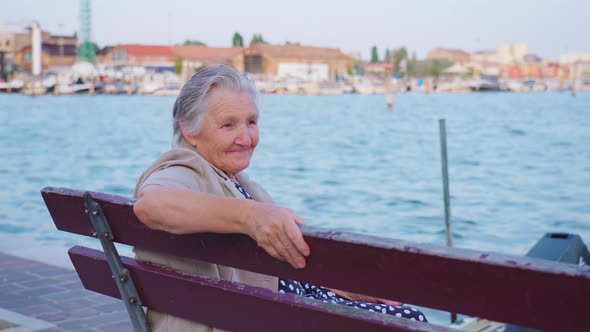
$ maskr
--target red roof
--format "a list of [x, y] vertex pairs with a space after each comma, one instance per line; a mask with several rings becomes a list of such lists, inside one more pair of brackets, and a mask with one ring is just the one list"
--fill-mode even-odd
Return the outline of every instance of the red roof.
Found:
[[329, 48], [323, 47], [305, 46], [296, 44], [280, 45], [275, 45], [263, 43], [255, 43], [249, 47], [246, 51], [247, 54], [262, 54], [278, 58], [296, 58], [317, 59], [326, 60], [324, 59], [339, 60], [351, 60], [351, 57], [344, 54], [337, 48]]
[[131, 44], [123, 44], [116, 47], [117, 48], [121, 48], [126, 50], [129, 55], [140, 56], [169, 56], [174, 57], [176, 54], [172, 48], [168, 46], [153, 45]]
[[230, 63], [237, 56], [243, 53], [243, 49], [240, 47], [212, 47], [197, 45], [179, 45], [173, 47], [175, 54], [180, 57], [197, 61], [202, 61], [208, 64], [221, 63]]

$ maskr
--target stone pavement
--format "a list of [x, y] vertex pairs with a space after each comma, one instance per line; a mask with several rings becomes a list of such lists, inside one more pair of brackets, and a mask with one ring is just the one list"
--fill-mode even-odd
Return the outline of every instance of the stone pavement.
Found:
[[6, 254], [0, 252], [0, 332], [28, 332], [37, 331], [42, 332], [69, 331], [92, 332], [106, 331], [110, 332], [133, 331], [130, 321], [122, 301], [89, 291], [85, 290], [74, 271]]

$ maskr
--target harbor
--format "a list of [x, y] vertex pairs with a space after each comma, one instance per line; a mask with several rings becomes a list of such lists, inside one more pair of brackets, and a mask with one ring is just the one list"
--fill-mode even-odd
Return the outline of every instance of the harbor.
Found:
[[[10, 82], [0, 83], [0, 93], [19, 93], [27, 95], [65, 95], [80, 94], [131, 95], [176, 96], [180, 92], [183, 82], [178, 76], [170, 74], [152, 74], [126, 79], [118, 79], [107, 76], [91, 77], [84, 80], [80, 78], [73, 82], [67, 78], [73, 76], [66, 74], [66, 78], [55, 75], [49, 75], [41, 81], [37, 82], [26, 78], [22, 80], [17, 79]], [[483, 76], [476, 78], [445, 77], [437, 79], [429, 78], [406, 78], [402, 79], [390, 78], [391, 93], [459, 93], [482, 92], [537, 92], [554, 91], [574, 93], [576, 91], [590, 91], [590, 80], [581, 80], [567, 83], [563, 80], [531, 80], [499, 79], [494, 76]], [[252, 74], [252, 78], [263, 94], [325, 95], [360, 94], [366, 95], [386, 93], [386, 79], [371, 77], [354, 77], [345, 80], [316, 82], [297, 79], [283, 79], [271, 78]], [[114, 76], [123, 76], [120, 72]]]
[[564, 53], [557, 59], [538, 56], [526, 43], [514, 42], [499, 44], [495, 50], [479, 50], [471, 53], [461, 49], [438, 47], [432, 49], [421, 59], [404, 47], [393, 49], [386, 48], [384, 56], [380, 56], [375, 45], [368, 60], [356, 53], [347, 53], [336, 47], [311, 46], [287, 42], [283, 44], [255, 40], [247, 46], [242, 42], [234, 42], [231, 47], [209, 46], [189, 40], [173, 45], [151, 44], [116, 44], [99, 47], [91, 41], [89, 2], [82, 1], [80, 27], [81, 33], [70, 36], [52, 34], [35, 21], [5, 25], [17, 32], [3, 33], [0, 20], [0, 93], [20, 93], [28, 95], [106, 94], [177, 95], [184, 83], [195, 73], [209, 66], [220, 64], [228, 65], [246, 73], [262, 93], [271, 94], [330, 95], [353, 94], [375, 94], [411, 92], [432, 93], [569, 91], [572, 95], [579, 91], [590, 91], [590, 53]]

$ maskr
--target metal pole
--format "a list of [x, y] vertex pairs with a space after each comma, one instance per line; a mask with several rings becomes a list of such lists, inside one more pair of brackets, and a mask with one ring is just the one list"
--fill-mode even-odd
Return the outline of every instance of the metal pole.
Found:
[[445, 211], [445, 221], [447, 241], [447, 246], [452, 247], [452, 237], [450, 215], [450, 196], [449, 191], [448, 168], [447, 152], [446, 139], [446, 132], [445, 119], [439, 119], [440, 138], [441, 150], [442, 165], [443, 187]]
[[5, 53], [4, 51], [0, 51], [0, 80], [7, 82], [8, 82], [6, 71], [5, 66], [6, 68], [5, 61]]
[[135, 332], [150, 332], [146, 317], [142, 307], [142, 302], [136, 289], [128, 270], [123, 265], [120, 257], [113, 242], [114, 238], [100, 204], [94, 200], [89, 192], [84, 193], [84, 203], [86, 211], [89, 217], [102, 246], [114, 279], [120, 293], [121, 298], [124, 302]]
[[[450, 208], [450, 199], [448, 173], [447, 145], [446, 142], [446, 130], [445, 119], [439, 119], [440, 144], [441, 148], [442, 175], [443, 179], [443, 191], [445, 210], [445, 221], [447, 244], [448, 248], [453, 246], [451, 225]], [[457, 319], [457, 313], [451, 313], [451, 323], [454, 323]]]

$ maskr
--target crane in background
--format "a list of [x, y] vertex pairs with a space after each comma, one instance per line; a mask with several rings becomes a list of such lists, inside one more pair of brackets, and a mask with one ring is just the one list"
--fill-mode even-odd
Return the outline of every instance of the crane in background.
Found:
[[92, 15], [91, 2], [90, 0], [80, 0], [80, 16], [79, 14], [80, 21], [79, 48], [78, 53], [78, 57], [83, 60], [90, 62], [93, 62], [96, 56], [96, 52], [94, 44], [91, 39], [92, 32], [91, 25], [91, 19]]

